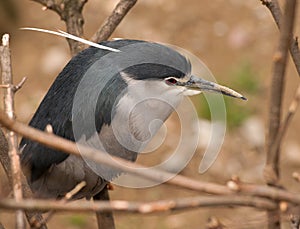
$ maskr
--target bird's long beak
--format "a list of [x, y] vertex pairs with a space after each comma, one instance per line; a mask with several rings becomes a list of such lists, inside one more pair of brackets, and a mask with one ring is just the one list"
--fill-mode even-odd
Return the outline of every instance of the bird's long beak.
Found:
[[247, 100], [244, 96], [233, 90], [227, 87], [199, 78], [195, 76], [191, 76], [191, 78], [186, 82], [184, 86], [189, 89], [196, 90], [203, 92], [207, 91], [216, 93], [220, 93], [225, 95], [237, 98], [244, 100]]

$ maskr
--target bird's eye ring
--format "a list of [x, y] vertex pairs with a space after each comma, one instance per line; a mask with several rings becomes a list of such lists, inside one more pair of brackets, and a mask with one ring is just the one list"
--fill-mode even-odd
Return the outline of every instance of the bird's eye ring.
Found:
[[177, 82], [178, 81], [174, 78], [170, 77], [170, 78], [165, 79], [166, 84], [171, 85], [175, 85]]

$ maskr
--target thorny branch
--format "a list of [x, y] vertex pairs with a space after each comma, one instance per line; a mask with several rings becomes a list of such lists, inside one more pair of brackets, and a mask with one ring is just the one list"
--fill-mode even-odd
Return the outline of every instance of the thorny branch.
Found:
[[[0, 57], [2, 76], [2, 85], [8, 85], [4, 93], [4, 108], [6, 113], [10, 119], [15, 119], [14, 106], [14, 96], [15, 90], [13, 86], [12, 74], [11, 63], [11, 58], [9, 46], [9, 34], [4, 34], [2, 38], [2, 45], [0, 48]], [[21, 201], [23, 197], [22, 191], [21, 176], [20, 157], [19, 159], [18, 142], [17, 135], [12, 131], [7, 131], [8, 149], [8, 153], [10, 160], [10, 164], [11, 174], [10, 178], [12, 179], [12, 186], [14, 197], [17, 202]], [[25, 228], [25, 222], [23, 216], [23, 211], [19, 209], [16, 209], [16, 227], [20, 229]]]

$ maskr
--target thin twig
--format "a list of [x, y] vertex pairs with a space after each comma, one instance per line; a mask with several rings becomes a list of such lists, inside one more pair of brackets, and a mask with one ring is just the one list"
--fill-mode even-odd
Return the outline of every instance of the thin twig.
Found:
[[81, 212], [85, 211], [96, 212], [94, 211], [102, 212], [119, 211], [117, 212], [135, 213], [146, 214], [169, 211], [192, 209], [202, 207], [210, 207], [239, 206], [254, 207], [260, 209], [277, 209], [277, 204], [270, 200], [257, 197], [233, 195], [235, 196], [206, 196], [188, 197], [176, 199], [163, 200], [148, 202], [133, 202], [116, 200], [108, 201], [86, 201], [78, 203], [74, 202], [70, 202], [67, 204], [57, 201], [49, 200], [36, 200], [38, 199], [25, 200], [18, 202], [12, 199], [6, 199], [0, 200], [0, 208], [11, 209], [20, 208], [33, 211], [38, 210], [42, 210], [46, 211], [52, 209], [58, 211], [64, 211]]
[[262, 4], [266, 6], [270, 11], [273, 17], [275, 22], [279, 29], [280, 29], [281, 24], [280, 23], [282, 17], [282, 13], [281, 11], [277, 0], [261, 0]]
[[300, 77], [300, 53], [298, 43], [298, 37], [296, 37], [293, 41], [290, 48], [290, 52], [294, 63], [299, 77]]
[[86, 186], [86, 182], [85, 181], [81, 181], [81, 182], [77, 184], [74, 188], [67, 193], [66, 194], [64, 198], [62, 199], [66, 201], [67, 201], [71, 199], [74, 196], [83, 188]]
[[[266, 6], [270, 11], [278, 28], [280, 28], [280, 22], [282, 19], [282, 13], [279, 4], [277, 0], [261, 0], [262, 4]], [[300, 53], [298, 45], [298, 37], [294, 38], [290, 45], [289, 50], [293, 60], [295, 66], [299, 77], [300, 77]]]
[[[280, 147], [283, 137], [285, 134], [292, 119], [299, 104], [300, 96], [300, 86], [298, 86], [296, 93], [289, 107], [288, 113], [287, 114], [279, 129], [277, 134], [276, 135], [274, 142], [271, 147], [270, 152], [272, 155], [276, 154]], [[271, 212], [268, 212], [268, 216], [269, 228], [273, 228], [274, 226], [274, 220], [272, 220], [274, 214], [271, 210]], [[291, 225], [293, 226], [294, 219], [298, 218], [296, 217], [298, 216], [294, 215], [293, 216], [290, 220]], [[277, 219], [280, 220], [279, 213], [277, 213]]]
[[[8, 143], [2, 130], [0, 128], [0, 161], [8, 178], [9, 183], [11, 188], [13, 186], [12, 183], [12, 175], [11, 170], [10, 161], [8, 153]], [[42, 218], [41, 214], [37, 213], [38, 212], [32, 213], [30, 213], [26, 212], [27, 221], [28, 221], [31, 226], [35, 228], [37, 224], [41, 225], [43, 225], [38, 228], [42, 229], [47, 229], [47, 226], [41, 224]], [[24, 197], [27, 198], [32, 198], [32, 193], [26, 180], [26, 179], [22, 173], [21, 175], [22, 189]]]
[[279, 167], [278, 163], [279, 159], [279, 154], [280, 142], [276, 151], [272, 151], [272, 146], [276, 138], [277, 133], [279, 129], [281, 117], [281, 112], [282, 96], [284, 88], [285, 80], [284, 80], [286, 68], [287, 60], [288, 49], [291, 44], [295, 13], [296, 4], [296, 0], [287, 0], [286, 3], [284, 16], [282, 21], [281, 28], [280, 36], [278, 45], [277, 50], [274, 56], [273, 74], [271, 86], [271, 99], [269, 111], [269, 125], [267, 147], [267, 160], [265, 170], [265, 178], [268, 184], [274, 185], [278, 182], [279, 176]]
[[[267, 164], [265, 171], [265, 177], [267, 177], [267, 182], [275, 183], [278, 179], [279, 172], [278, 168], [279, 152], [282, 139], [287, 129], [294, 112], [289, 112], [287, 115], [285, 120], [279, 128], [280, 116], [280, 109], [281, 99], [280, 97], [279, 107], [273, 107], [276, 99], [271, 97], [274, 102], [273, 104], [271, 103], [270, 111], [274, 110], [273, 114], [275, 118], [277, 112], [278, 117], [272, 120], [272, 113], [270, 117], [269, 135], [268, 144], [267, 148], [269, 157]], [[290, 28], [291, 31], [286, 31], [288, 30], [287, 25], [289, 23], [286, 15], [284, 19], [284, 22], [282, 22], [282, 15], [279, 4], [277, 0], [262, 0], [262, 3], [267, 6], [271, 13], [275, 21], [277, 26], [281, 31], [281, 36], [282, 40], [285, 32], [287, 37], [284, 39], [289, 40], [283, 45], [289, 45], [289, 50], [291, 55], [298, 74], [300, 78], [300, 54], [298, 44], [298, 39], [296, 38], [291, 42], [290, 42], [293, 36], [292, 34], [292, 28]], [[269, 212], [268, 214], [269, 228], [275, 227], [279, 228], [281, 226], [274, 225], [273, 220], [271, 220], [273, 213]], [[276, 91], [282, 93], [282, 86], [279, 86], [283, 83], [274, 81], [272, 82], [279, 85], [278, 89], [281, 87], [281, 91]], [[274, 89], [272, 95], [277, 97], [275, 89], [272, 84], [272, 89]], [[292, 24], [294, 19], [291, 17], [295, 17], [291, 14], [290, 19], [291, 19], [290, 23]], [[275, 164], [273, 169], [272, 167], [272, 160]], [[275, 122], [273, 127], [271, 127], [273, 120]], [[279, 216], [277, 213], [277, 217], [279, 220]], [[293, 12], [295, 10], [289, 9]], [[285, 28], [282, 27], [286, 24]], [[275, 71], [275, 65], [274, 67], [274, 73]], [[289, 4], [294, 4], [290, 2]], [[287, 12], [284, 13], [287, 15]], [[281, 94], [278, 95], [281, 97]], [[277, 134], [277, 130], [279, 130]], [[292, 27], [292, 25], [289, 26]]]
[[275, 154], [276, 152], [279, 148], [282, 141], [283, 137], [285, 134], [291, 121], [294, 116], [295, 112], [299, 105], [300, 97], [300, 84], [297, 89], [293, 99], [289, 107], [288, 112], [286, 116], [279, 129], [273, 144], [272, 145], [271, 150], [271, 154]]
[[[45, 145], [51, 148], [82, 157], [85, 157], [97, 163], [107, 165], [132, 174], [152, 180], [162, 182], [171, 175], [175, 175], [167, 172], [155, 169], [149, 169], [146, 171], [139, 169], [144, 167], [136, 163], [130, 162], [120, 158], [112, 156], [109, 156], [117, 163], [111, 162], [113, 161], [102, 156], [103, 152], [89, 147], [83, 146], [49, 133], [38, 130], [15, 120], [10, 120], [4, 113], [0, 111], [0, 122], [4, 127], [13, 131], [29, 139]], [[174, 185], [189, 190], [219, 195], [228, 195], [236, 193], [252, 196], [265, 197], [273, 200], [284, 201], [300, 205], [300, 195], [279, 188], [262, 185], [256, 185], [237, 183], [238, 188], [231, 190], [227, 186], [214, 183], [195, 180], [181, 175], [177, 175], [164, 183]], [[82, 150], [79, 152], [78, 147]]]
[[15, 93], [22, 88], [22, 87], [26, 81], [28, 79], [25, 77], [23, 77], [21, 81], [15, 86], [13, 88], [14, 93]]
[[[115, 30], [116, 28], [127, 14], [134, 5], [136, 4], [137, 0], [120, 0], [119, 2], [114, 9], [110, 16], [108, 16], [102, 25], [96, 32], [92, 37], [91, 40], [97, 43], [108, 39]], [[113, 218], [113, 214], [109, 212], [105, 214], [102, 214], [98, 212], [96, 214], [98, 226], [98, 229], [106, 228], [110, 229], [114, 229], [115, 227]], [[109, 200], [109, 194], [107, 188], [105, 187], [96, 197], [95, 195], [95, 199], [108, 200]]]
[[12, 182], [12, 175], [11, 170], [10, 161], [8, 153], [9, 149], [8, 143], [2, 130], [1, 128], [0, 130], [0, 161], [5, 172], [8, 178], [9, 184], [11, 188], [13, 187]]
[[[75, 195], [84, 187], [86, 186], [86, 182], [85, 181], [81, 181], [83, 182], [78, 183], [72, 190], [67, 193], [63, 199], [58, 202], [60, 202], [64, 204], [66, 204], [68, 200], [69, 200]], [[49, 213], [44, 217], [42, 221], [35, 225], [35, 227], [40, 228], [41, 226], [46, 224], [52, 217], [56, 211], [53, 209], [51, 209]]]
[[291, 203], [299, 205], [300, 203], [300, 198], [299, 194], [295, 193], [275, 187], [269, 186], [260, 185], [252, 184], [239, 183], [238, 186], [239, 190], [238, 192], [239, 194], [256, 196], [269, 198], [273, 200], [290, 202]]
[[73, 154], [81, 157], [85, 157], [95, 162], [100, 164], [104, 164], [123, 171], [126, 172], [137, 175], [142, 176], [151, 180], [158, 181], [168, 180], [168, 183], [180, 186], [184, 188], [196, 191], [207, 192], [215, 194], [230, 194], [233, 192], [221, 185], [201, 181], [197, 181], [180, 175], [178, 175], [170, 180], [167, 179], [174, 176], [174, 174], [160, 170], [149, 168], [148, 171], [140, 170], [143, 166], [131, 162], [118, 157], [110, 156], [110, 158], [103, 156], [103, 152], [86, 146], [81, 145], [57, 136], [31, 127], [27, 125], [21, 123], [15, 120], [11, 120], [6, 116], [4, 112], [0, 110], [0, 123], [6, 128], [16, 132], [24, 137], [40, 143], [51, 148], [71, 154]]
[[133, 6], [136, 4], [137, 0], [120, 0], [119, 2], [114, 9], [110, 16], [108, 16], [102, 25], [98, 30], [92, 37], [91, 40], [97, 43], [108, 39], [122, 20]]
[[[280, 21], [279, 19], [280, 36], [278, 45], [277, 50], [274, 56], [273, 75], [271, 85], [271, 97], [269, 112], [269, 124], [267, 140], [267, 157], [266, 164], [264, 172], [264, 176], [266, 181], [269, 185], [277, 185], [279, 180], [279, 163], [281, 138], [278, 138], [280, 141], [275, 143], [280, 128], [282, 96], [284, 91], [286, 66], [287, 64], [288, 50], [291, 44], [293, 31], [296, 7], [297, 0], [286, 0], [285, 7], [284, 16]], [[273, 229], [280, 228], [280, 212], [276, 211], [268, 211], [268, 228]], [[273, 147], [274, 143], [277, 144], [277, 148]], [[274, 214], [276, 214], [276, 220], [274, 220]]]
[[[0, 161], [8, 178], [11, 187], [13, 188], [13, 178], [10, 160], [8, 152], [9, 152], [9, 148], [7, 140], [2, 132], [2, 130], [0, 130]], [[32, 197], [32, 193], [26, 179], [22, 173], [21, 174], [22, 191], [25, 198], [30, 198]], [[33, 228], [35, 224], [35, 223], [40, 221], [43, 217], [38, 213], [27, 213], [26, 211], [26, 216], [29, 223]], [[14, 93], [21, 88], [26, 79], [27, 78], [23, 78], [21, 82], [16, 86], [14, 86], [10, 84], [2, 84], [1, 86], [5, 85], [7, 86], [2, 88], [8, 89], [10, 88]], [[42, 225], [41, 229], [47, 229], [46, 225]]]
[[[2, 38], [2, 46], [0, 49], [0, 55], [2, 74], [2, 85], [12, 85], [6, 89], [4, 93], [4, 108], [7, 114], [10, 119], [15, 119], [14, 108], [14, 93], [12, 75], [11, 63], [11, 59], [9, 45], [9, 35], [5, 34]], [[23, 196], [22, 192], [21, 177], [21, 171], [19, 154], [18, 149], [18, 142], [17, 135], [12, 131], [8, 131], [7, 135], [9, 150], [8, 154], [10, 159], [11, 169], [12, 177], [11, 175], [12, 180], [14, 197], [17, 202], [22, 200]], [[25, 228], [24, 215], [22, 210], [16, 210], [16, 228], [20, 229]]]

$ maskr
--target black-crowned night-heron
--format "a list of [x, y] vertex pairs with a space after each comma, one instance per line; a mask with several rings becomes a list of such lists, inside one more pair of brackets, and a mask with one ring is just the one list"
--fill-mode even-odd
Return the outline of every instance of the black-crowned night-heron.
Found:
[[[43, 131], [49, 123], [55, 134], [73, 141], [85, 141], [98, 142], [101, 148], [109, 154], [135, 162], [138, 153], [142, 151], [148, 142], [180, 102], [184, 95], [198, 94], [202, 91], [210, 91], [238, 98], [245, 99], [242, 95], [228, 88], [191, 75], [191, 65], [189, 60], [174, 50], [161, 44], [134, 40], [117, 40], [102, 43], [103, 45], [117, 49], [122, 52], [112, 52], [91, 47], [81, 52], [70, 61], [56, 79], [31, 120], [30, 125]], [[97, 172], [84, 159], [48, 148], [42, 145], [27, 139], [22, 139], [20, 146], [22, 150], [21, 161], [30, 185], [37, 196], [57, 198], [62, 197], [77, 184], [84, 180], [88, 184], [73, 198], [90, 198], [100, 192], [109, 180], [114, 178], [120, 171], [115, 171], [103, 166]], [[157, 123], [151, 126], [153, 120], [162, 120]]]

